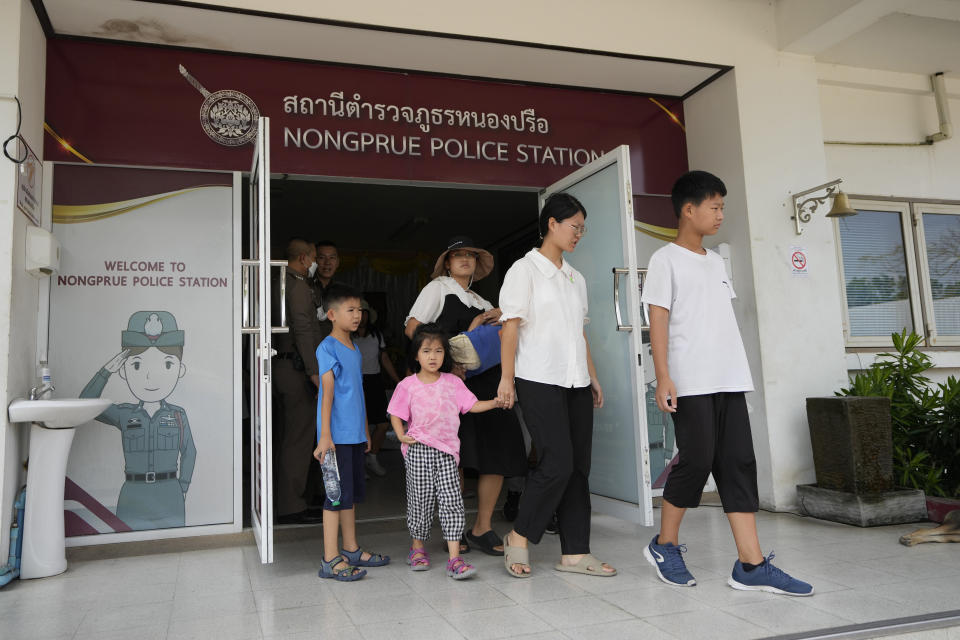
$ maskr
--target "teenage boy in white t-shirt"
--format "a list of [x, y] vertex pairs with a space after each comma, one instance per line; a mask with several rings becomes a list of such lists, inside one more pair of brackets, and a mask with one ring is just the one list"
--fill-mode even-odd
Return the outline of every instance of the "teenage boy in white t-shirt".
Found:
[[650, 335], [657, 382], [656, 403], [661, 410], [673, 415], [680, 460], [670, 473], [664, 489], [660, 532], [643, 551], [663, 582], [678, 586], [696, 585], [681, 555], [687, 548], [679, 543], [679, 528], [686, 509], [698, 507], [708, 475], [712, 472], [739, 554], [727, 583], [733, 588], [799, 596], [813, 595], [813, 587], [784, 573], [770, 562], [774, 554], [764, 558], [758, 538], [755, 515], [759, 507], [756, 464], [744, 392], [753, 391], [751, 374], [731, 302], [735, 295], [721, 256], [702, 247], [703, 237], [716, 234], [722, 222], [726, 187], [719, 178], [704, 171], [691, 171], [679, 178], [672, 189], [672, 204], [679, 221], [677, 239], [652, 254], [641, 301], [649, 305]]

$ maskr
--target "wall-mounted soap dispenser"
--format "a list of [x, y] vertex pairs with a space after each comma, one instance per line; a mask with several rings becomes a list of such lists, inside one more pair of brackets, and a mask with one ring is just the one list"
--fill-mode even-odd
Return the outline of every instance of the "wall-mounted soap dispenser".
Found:
[[34, 277], [40, 278], [52, 275], [59, 269], [60, 261], [60, 244], [51, 233], [40, 227], [28, 226], [26, 232], [25, 270]]

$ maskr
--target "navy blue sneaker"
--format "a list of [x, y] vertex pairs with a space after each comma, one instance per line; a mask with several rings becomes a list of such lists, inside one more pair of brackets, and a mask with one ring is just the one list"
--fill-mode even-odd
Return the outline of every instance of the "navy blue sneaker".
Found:
[[811, 596], [814, 592], [812, 585], [794, 578], [772, 564], [773, 555], [772, 551], [763, 564], [748, 573], [745, 569], [739, 559], [735, 562], [731, 576], [727, 582], [730, 587], [740, 590], [757, 591], [763, 591], [778, 594], [794, 596]]
[[644, 550], [644, 556], [655, 568], [660, 579], [664, 582], [671, 585], [688, 587], [696, 585], [696, 580], [687, 569], [681, 554], [686, 552], [686, 545], [677, 546], [671, 543], [663, 544], [658, 544], [658, 536], [655, 536]]

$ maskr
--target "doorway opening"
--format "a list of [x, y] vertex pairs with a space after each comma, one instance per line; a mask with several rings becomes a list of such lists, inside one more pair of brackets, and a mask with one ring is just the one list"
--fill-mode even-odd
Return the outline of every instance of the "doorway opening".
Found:
[[[407, 342], [402, 331], [407, 314], [421, 289], [429, 282], [434, 263], [452, 235], [467, 235], [496, 258], [494, 272], [473, 286], [473, 290], [496, 306], [503, 278], [509, 266], [537, 243], [538, 191], [531, 189], [511, 189], [482, 186], [335, 180], [310, 176], [280, 176], [271, 180], [271, 255], [274, 260], [284, 259], [286, 243], [295, 236], [311, 241], [331, 241], [337, 245], [341, 263], [333, 279], [357, 288], [377, 314], [376, 328], [382, 334], [390, 360], [401, 379], [406, 373]], [[368, 474], [366, 499], [357, 514], [360, 521], [403, 517], [405, 513], [404, 476], [399, 446], [389, 428], [378, 458], [387, 475]], [[465, 484], [466, 510], [476, 510], [475, 481], [468, 472]], [[382, 371], [388, 399], [394, 382]], [[247, 233], [249, 214], [245, 197], [243, 231]], [[249, 495], [249, 473], [244, 473], [244, 495]], [[371, 426], [389, 419], [368, 417]], [[274, 424], [275, 441], [281, 425]], [[243, 430], [245, 440], [249, 439], [248, 429]]]

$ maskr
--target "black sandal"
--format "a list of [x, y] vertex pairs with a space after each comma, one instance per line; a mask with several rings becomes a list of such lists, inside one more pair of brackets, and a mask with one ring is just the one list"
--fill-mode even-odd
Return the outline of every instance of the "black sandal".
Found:
[[[471, 549], [471, 544], [467, 541], [466, 535], [462, 535], [459, 543], [460, 547], [460, 555], [470, 553]], [[442, 544], [441, 549], [445, 552], [449, 551], [448, 550], [447, 544], [446, 540], [441, 540]]]
[[497, 535], [495, 531], [491, 529], [480, 536], [475, 536], [470, 532], [466, 533], [466, 537], [472, 545], [487, 555], [496, 556], [504, 556], [504, 551], [495, 549], [496, 546], [502, 546], [504, 544], [502, 539]]

